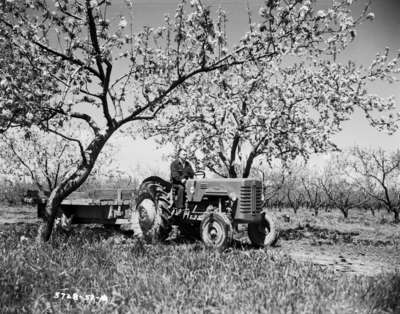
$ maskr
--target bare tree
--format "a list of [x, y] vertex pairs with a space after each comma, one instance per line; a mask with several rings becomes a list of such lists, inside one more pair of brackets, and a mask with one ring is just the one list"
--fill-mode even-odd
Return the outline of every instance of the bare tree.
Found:
[[348, 218], [349, 210], [353, 208], [361, 206], [365, 202], [362, 200], [356, 200], [356, 192], [353, 185], [344, 179], [336, 180], [336, 182], [333, 178], [329, 178], [331, 179], [325, 180], [320, 179], [319, 182], [326, 196], [328, 201], [329, 207], [338, 209], [341, 211], [345, 218]]
[[297, 190], [292, 190], [288, 188], [286, 191], [286, 194], [289, 206], [293, 209], [293, 210], [296, 215], [298, 210], [304, 203], [305, 198], [303, 193], [301, 191]]
[[386, 152], [382, 149], [372, 150], [363, 149], [356, 147], [351, 151], [355, 159], [351, 164], [353, 170], [358, 176], [357, 182], [359, 186], [366, 195], [382, 204], [388, 211], [394, 213], [394, 221], [399, 224], [400, 220], [399, 218], [400, 204], [399, 195], [400, 161], [400, 150], [390, 153]]
[[290, 163], [292, 164], [288, 165], [289, 169], [286, 180], [284, 188], [285, 194], [285, 199], [289, 207], [293, 209], [294, 213], [297, 213], [298, 209], [305, 204], [306, 200], [306, 190], [302, 187], [302, 183], [301, 179], [304, 175], [304, 166], [301, 166], [295, 163]]
[[302, 177], [301, 180], [302, 186], [304, 187], [306, 198], [306, 202], [307, 206], [309, 209], [313, 209], [314, 211], [315, 216], [318, 216], [319, 210], [323, 202], [321, 193], [321, 189], [316, 179], [311, 177], [306, 178]]

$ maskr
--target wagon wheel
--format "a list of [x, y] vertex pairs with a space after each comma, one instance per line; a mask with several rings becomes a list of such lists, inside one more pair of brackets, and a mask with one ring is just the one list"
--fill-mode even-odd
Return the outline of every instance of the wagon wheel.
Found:
[[219, 213], [208, 213], [203, 219], [200, 226], [200, 232], [202, 240], [207, 247], [223, 250], [230, 244], [233, 238], [233, 234], [232, 225], [228, 218], [224, 215]]
[[137, 202], [136, 211], [137, 219], [140, 227], [146, 240], [150, 242], [158, 241], [162, 241], [166, 239], [171, 229], [170, 225], [167, 220], [163, 214], [164, 207], [168, 207], [167, 200], [159, 198], [157, 202], [149, 192], [144, 192], [139, 195]]
[[264, 211], [260, 214], [262, 215], [262, 220], [257, 223], [249, 223], [248, 228], [248, 235], [252, 244], [255, 246], [259, 247], [272, 246], [277, 242], [278, 238], [278, 232], [274, 221], [272, 217]]

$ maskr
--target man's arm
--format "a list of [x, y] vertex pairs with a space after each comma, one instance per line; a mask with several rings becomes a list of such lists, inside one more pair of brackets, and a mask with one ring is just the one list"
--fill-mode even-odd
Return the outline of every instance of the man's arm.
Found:
[[171, 178], [176, 182], [181, 182], [182, 178], [182, 177], [181, 173], [180, 175], [179, 162], [175, 161], [171, 163]]
[[189, 178], [193, 178], [194, 176], [194, 171], [190, 163], [188, 162], [186, 162], [186, 177]]

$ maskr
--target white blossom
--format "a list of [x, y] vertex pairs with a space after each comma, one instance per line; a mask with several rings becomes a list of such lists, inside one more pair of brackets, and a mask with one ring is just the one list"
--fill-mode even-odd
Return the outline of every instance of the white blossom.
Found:
[[127, 26], [127, 22], [124, 16], [122, 16], [120, 21], [118, 25], [120, 26], [118, 27], [125, 28]]
[[366, 17], [366, 19], [373, 21], [375, 18], [375, 14], [372, 12], [370, 12]]
[[2, 87], [6, 87], [8, 84], [8, 82], [6, 78], [2, 79], [0, 82], [0, 86]]

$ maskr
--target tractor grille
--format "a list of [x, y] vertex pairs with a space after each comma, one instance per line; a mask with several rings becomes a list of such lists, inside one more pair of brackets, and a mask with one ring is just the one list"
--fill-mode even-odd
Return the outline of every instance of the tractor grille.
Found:
[[207, 183], [200, 183], [200, 189], [207, 189], [208, 188]]
[[261, 186], [253, 185], [249, 186], [242, 186], [240, 192], [240, 212], [245, 213], [250, 213], [255, 214], [261, 211], [262, 202], [261, 198], [262, 190]]

